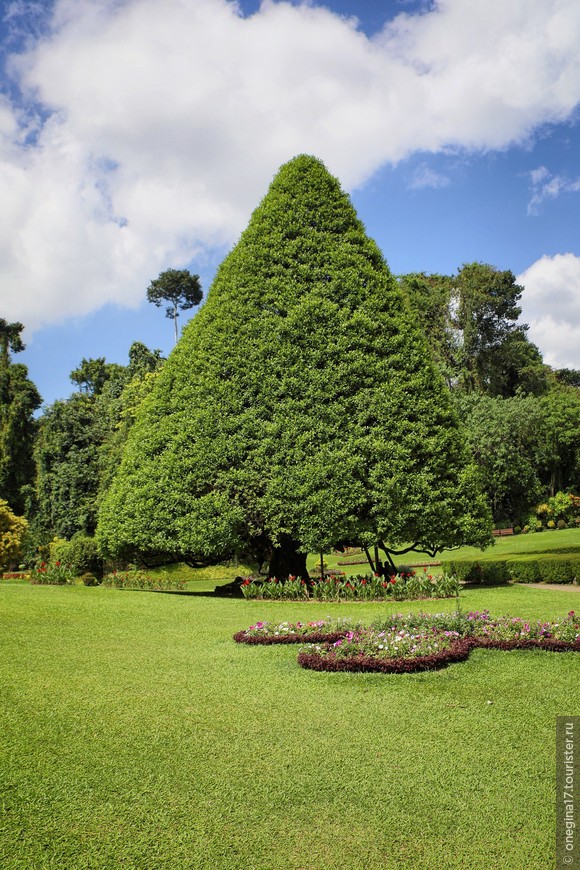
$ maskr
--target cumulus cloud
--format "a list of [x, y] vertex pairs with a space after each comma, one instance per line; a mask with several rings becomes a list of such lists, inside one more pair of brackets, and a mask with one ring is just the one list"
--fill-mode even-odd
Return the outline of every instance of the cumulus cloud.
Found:
[[[0, 285], [13, 291], [3, 301], [4, 316], [21, 319], [32, 327], [91, 310], [108, 301], [136, 306], [149, 279], [168, 265], [179, 266], [235, 240], [278, 166], [299, 152], [316, 153], [349, 189], [363, 184], [380, 166], [401, 160], [416, 151], [435, 152], [453, 149], [496, 149], [527, 140], [538, 126], [568, 118], [580, 101], [580, 5], [574, 0], [491, 0], [470, 5], [463, 0], [440, 0], [426, 14], [398, 16], [371, 40], [357, 29], [356, 20], [342, 18], [321, 7], [265, 0], [258, 13], [244, 19], [236, 3], [220, 0], [139, 0], [56, 0], [49, 24], [24, 52], [11, 58], [9, 68], [22, 99], [0, 104], [0, 184], [4, 201], [0, 216]], [[422, 184], [438, 182], [425, 168]], [[13, 15], [28, 4], [11, 3]]]
[[570, 179], [563, 175], [558, 174], [554, 175], [545, 166], [541, 166], [529, 172], [530, 184], [532, 195], [527, 207], [528, 215], [537, 215], [543, 202], [547, 199], [555, 199], [563, 193], [569, 193], [580, 192], [580, 179]]
[[570, 253], [545, 256], [535, 262], [516, 279], [518, 284], [524, 285], [525, 291], [522, 297], [522, 319], [529, 323], [529, 338], [542, 349], [545, 362], [557, 368], [565, 367], [580, 369], [580, 257]]

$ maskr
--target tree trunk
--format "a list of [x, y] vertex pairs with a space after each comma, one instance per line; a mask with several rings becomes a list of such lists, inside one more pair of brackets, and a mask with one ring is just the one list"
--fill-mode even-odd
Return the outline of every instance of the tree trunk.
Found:
[[178, 340], [178, 326], [177, 321], [178, 315], [177, 304], [174, 304], [173, 317], [175, 337], [175, 344], [177, 344]]
[[275, 577], [279, 580], [285, 580], [291, 575], [308, 580], [309, 577], [306, 566], [306, 554], [297, 551], [297, 543], [287, 535], [282, 535], [280, 541], [280, 546], [273, 548], [270, 563], [268, 577]]

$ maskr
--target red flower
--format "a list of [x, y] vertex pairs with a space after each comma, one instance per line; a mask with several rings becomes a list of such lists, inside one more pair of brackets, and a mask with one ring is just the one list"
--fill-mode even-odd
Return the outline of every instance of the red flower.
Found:
[[392, 585], [396, 583], [396, 578], [393, 576], [390, 581]]

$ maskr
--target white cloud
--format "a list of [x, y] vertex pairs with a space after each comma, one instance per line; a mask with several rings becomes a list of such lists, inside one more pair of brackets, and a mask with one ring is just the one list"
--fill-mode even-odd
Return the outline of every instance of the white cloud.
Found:
[[523, 320], [529, 323], [529, 338], [542, 349], [545, 362], [554, 367], [566, 367], [580, 369], [580, 257], [568, 253], [552, 256], [545, 256], [535, 262], [515, 280], [525, 286], [525, 291], [522, 296]]
[[414, 172], [409, 187], [413, 189], [431, 188], [438, 189], [448, 186], [450, 182], [449, 177], [429, 167], [426, 163], [422, 163]]
[[532, 195], [527, 208], [528, 215], [537, 215], [544, 200], [549, 199], [555, 199], [563, 193], [569, 193], [580, 192], [580, 179], [570, 179], [563, 175], [553, 175], [546, 167], [542, 166], [529, 172], [530, 180], [530, 186]]
[[580, 4], [575, 0], [490, 0], [485, 3], [442, 0], [427, 14], [399, 16], [370, 41], [355, 25], [323, 8], [265, 0], [259, 12], [244, 20], [234, 3], [216, 0], [57, 0], [49, 31], [22, 56], [12, 58], [11, 70], [28, 98], [27, 111], [0, 104], [0, 287], [17, 288], [2, 302], [4, 316], [20, 319], [32, 327], [91, 310], [110, 300], [137, 305], [149, 280], [168, 265], [181, 266], [204, 251], [234, 241], [278, 166], [299, 152], [319, 155], [348, 188], [362, 185], [380, 166], [419, 151], [435, 152], [452, 148], [495, 149], [526, 140], [538, 125], [567, 119], [580, 101]]

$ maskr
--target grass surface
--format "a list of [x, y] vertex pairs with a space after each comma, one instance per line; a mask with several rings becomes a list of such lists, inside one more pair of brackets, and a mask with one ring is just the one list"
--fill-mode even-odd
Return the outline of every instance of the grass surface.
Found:
[[[580, 714], [580, 655], [570, 653], [474, 651], [468, 661], [438, 672], [409, 675], [327, 674], [304, 671], [296, 665], [296, 647], [249, 647], [233, 644], [232, 633], [260, 619], [290, 620], [347, 614], [366, 620], [394, 611], [454, 609], [454, 601], [348, 605], [234, 600], [77, 587], [34, 587], [22, 582], [0, 582], [0, 727], [2, 798], [0, 858], [1, 868], [263, 868], [269, 870], [338, 870], [344, 868], [548, 868], [553, 864], [555, 715]], [[461, 595], [461, 607], [538, 618], [554, 618], [580, 606], [578, 591], [515, 587], [468, 590]]]
[[469, 559], [492, 560], [524, 556], [533, 557], [540, 554], [551, 554], [580, 553], [580, 529], [565, 529], [563, 530], [545, 531], [538, 533], [530, 533], [496, 538], [494, 545], [483, 551], [472, 547], [463, 547], [453, 551], [444, 551], [440, 557], [442, 561], [450, 561], [464, 558]]

